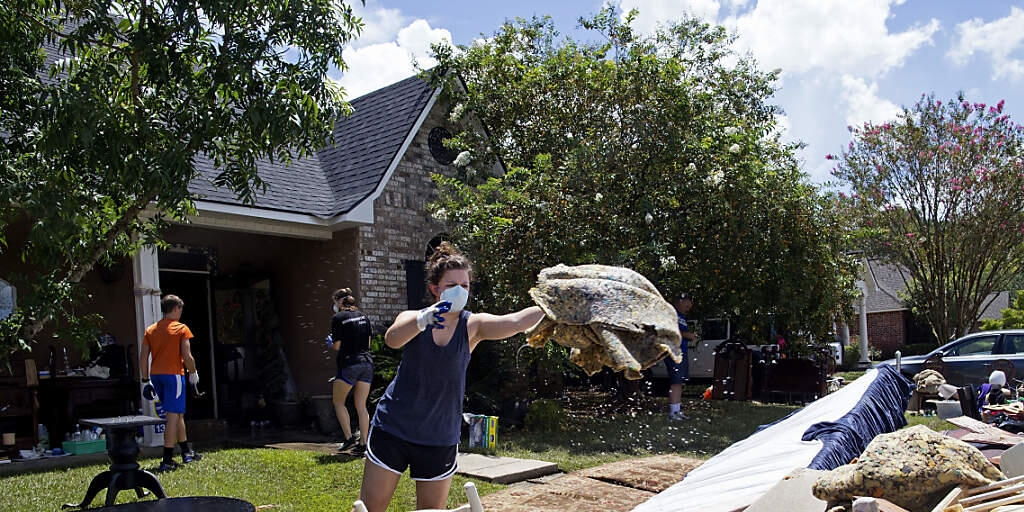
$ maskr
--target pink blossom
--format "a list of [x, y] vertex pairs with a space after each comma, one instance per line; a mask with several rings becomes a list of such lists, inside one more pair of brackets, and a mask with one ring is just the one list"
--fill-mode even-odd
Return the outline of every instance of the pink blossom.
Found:
[[1003, 106], [1004, 106], [1005, 100], [1001, 99], [997, 104], [997, 110], [1000, 112], [1002, 112]]
[[826, 160], [833, 160], [835, 158], [834, 155], [830, 154], [826, 154], [828, 155], [825, 155]]
[[908, 238], [912, 238], [916, 235], [913, 233], [906, 233], [906, 235]]
[[[890, 242], [889, 242], [885, 242], [885, 244], [887, 247], [892, 245], [891, 244]], [[1021, 231], [1024, 232], [1024, 230]]]

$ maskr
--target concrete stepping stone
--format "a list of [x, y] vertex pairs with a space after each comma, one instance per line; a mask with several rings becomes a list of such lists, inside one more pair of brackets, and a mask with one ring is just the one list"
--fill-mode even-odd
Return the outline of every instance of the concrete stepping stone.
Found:
[[527, 485], [517, 485], [482, 497], [483, 508], [488, 512], [588, 511], [628, 512], [636, 506], [652, 497], [654, 493], [613, 484], [572, 474], [568, 474], [550, 480], [543, 484]]
[[471, 453], [459, 453], [457, 474], [500, 484], [506, 484], [518, 482], [558, 472], [557, 464], [549, 462], [530, 459], [521, 459], [486, 455]]
[[581, 470], [575, 473], [581, 476], [656, 493], [663, 491], [682, 480], [686, 474], [704, 462], [703, 460], [684, 457], [672, 454], [668, 454], [636, 459], [631, 459], [619, 461]]

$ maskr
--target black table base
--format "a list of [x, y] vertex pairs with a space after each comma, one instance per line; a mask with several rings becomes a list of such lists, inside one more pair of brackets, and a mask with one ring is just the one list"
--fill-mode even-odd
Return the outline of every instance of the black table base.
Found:
[[[133, 489], [140, 498], [147, 494], [142, 489], [147, 489], [159, 499], [168, 497], [154, 474], [141, 469], [137, 461], [139, 449], [135, 436], [138, 423], [133, 423], [129, 420], [115, 423], [105, 420], [82, 420], [82, 423], [100, 426], [106, 429], [108, 437], [108, 454], [112, 463], [109, 470], [101, 473], [92, 480], [84, 498], [80, 504], [65, 503], [61, 508], [87, 508], [101, 489], [107, 488], [105, 503], [107, 507], [114, 505], [119, 492]], [[143, 418], [151, 423], [152, 419]]]

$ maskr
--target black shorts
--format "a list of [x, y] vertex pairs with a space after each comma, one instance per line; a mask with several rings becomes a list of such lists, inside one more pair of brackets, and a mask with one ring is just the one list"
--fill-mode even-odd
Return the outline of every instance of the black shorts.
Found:
[[408, 466], [411, 479], [417, 481], [439, 481], [452, 477], [457, 469], [457, 461], [458, 445], [444, 446], [430, 446], [407, 442], [376, 427], [371, 427], [368, 436], [366, 456], [373, 463], [394, 473], [401, 475]]

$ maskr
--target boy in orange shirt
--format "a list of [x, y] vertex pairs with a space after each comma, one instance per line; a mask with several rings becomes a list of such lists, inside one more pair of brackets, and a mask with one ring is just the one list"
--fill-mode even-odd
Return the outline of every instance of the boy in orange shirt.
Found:
[[[178, 466], [173, 460], [174, 442], [180, 442], [183, 463], [200, 460], [201, 456], [189, 448], [184, 420], [186, 397], [184, 370], [189, 369], [188, 381], [195, 387], [199, 381], [194, 358], [190, 350], [190, 340], [193, 336], [188, 327], [179, 321], [184, 303], [180, 298], [174, 295], [167, 295], [161, 299], [162, 319], [146, 329], [140, 354], [140, 375], [143, 385], [143, 395], [148, 399], [159, 397], [167, 417], [164, 439], [164, 452], [159, 471], [173, 470]], [[152, 353], [152, 367], [148, 362]]]

